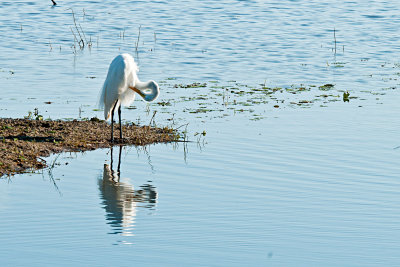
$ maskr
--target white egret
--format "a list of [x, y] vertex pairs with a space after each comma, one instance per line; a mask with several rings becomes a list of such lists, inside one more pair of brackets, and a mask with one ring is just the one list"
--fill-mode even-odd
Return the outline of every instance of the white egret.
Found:
[[104, 108], [104, 116], [106, 121], [111, 117], [111, 141], [114, 141], [113, 131], [114, 117], [114, 110], [118, 108], [119, 121], [120, 125], [120, 138], [122, 139], [121, 109], [121, 105], [129, 105], [135, 100], [135, 92], [141, 96], [145, 101], [149, 102], [155, 100], [160, 93], [158, 84], [152, 80], [145, 82], [140, 81], [137, 76], [138, 68], [132, 56], [126, 53], [117, 56], [114, 58], [109, 67], [106, 79], [102, 88], [99, 105]]

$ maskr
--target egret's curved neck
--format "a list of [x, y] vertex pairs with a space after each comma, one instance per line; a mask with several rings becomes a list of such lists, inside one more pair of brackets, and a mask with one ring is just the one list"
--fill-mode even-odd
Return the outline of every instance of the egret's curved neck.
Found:
[[137, 89], [142, 93], [140, 94], [144, 99], [144, 100], [149, 102], [155, 100], [158, 96], [160, 92], [159, 89], [158, 84], [154, 81], [140, 82], [142, 81], [137, 80], [135, 84], [136, 89]]
[[141, 91], [145, 90], [149, 88], [149, 85], [151, 81], [144, 82], [137, 80], [135, 84], [135, 87]]

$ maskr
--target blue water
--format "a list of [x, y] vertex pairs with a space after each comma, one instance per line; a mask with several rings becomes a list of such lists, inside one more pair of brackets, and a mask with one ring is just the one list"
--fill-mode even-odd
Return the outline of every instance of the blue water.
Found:
[[[157, 102], [147, 106], [142, 100], [122, 111], [124, 120], [148, 124], [156, 110], [155, 124], [186, 128], [190, 143], [152, 145], [147, 147], [122, 147], [119, 161], [119, 147], [80, 153], [66, 153], [48, 158], [49, 163], [55, 162], [55, 167], [34, 173], [3, 177], [0, 182], [0, 264], [4, 266], [256, 266], [399, 266], [400, 233], [399, 164], [400, 143], [398, 77], [400, 66], [397, 59], [399, 18], [399, 7], [396, 1], [348, 1], [341, 3], [333, 1], [131, 1], [123, 2], [111, 1], [59, 2], [55, 8], [46, 2], [4, 1], [0, 4], [0, 91], [0, 117], [24, 117], [36, 107], [45, 118], [59, 119], [101, 117], [96, 101], [110, 62], [117, 53], [128, 52], [134, 55], [140, 66], [139, 76], [142, 80], [153, 79], [160, 83], [161, 95]], [[73, 9], [78, 22], [93, 45], [82, 50], [73, 48], [73, 20], [69, 7]], [[263, 86], [284, 88], [271, 95], [251, 91]], [[182, 89], [174, 84], [189, 84], [194, 82], [207, 83], [206, 87]], [[308, 87], [305, 92], [289, 93], [291, 87]], [[327, 83], [336, 85], [328, 91], [317, 88]], [[341, 100], [346, 90], [352, 97], [348, 103]], [[140, 25], [141, 29], [137, 53], [135, 48]], [[291, 104], [302, 100], [312, 101], [304, 105]], [[234, 94], [234, 90], [243, 90], [244, 94]]]

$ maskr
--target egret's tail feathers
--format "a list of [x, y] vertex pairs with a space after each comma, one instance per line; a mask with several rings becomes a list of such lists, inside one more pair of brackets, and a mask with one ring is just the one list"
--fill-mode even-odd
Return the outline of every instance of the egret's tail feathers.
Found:
[[109, 114], [108, 115], [109, 111], [106, 108], [105, 102], [106, 94], [106, 83], [104, 83], [100, 92], [98, 100], [98, 104], [97, 105], [99, 109], [104, 109], [104, 114], [105, 120], [108, 120]]
[[103, 85], [99, 95], [97, 105], [100, 109], [103, 108], [104, 108], [104, 104], [106, 95], [106, 87], [105, 89], [106, 85], [104, 83]]
[[113, 109], [118, 110], [118, 109], [120, 105], [120, 101], [118, 100], [117, 100], [113, 102], [107, 102], [107, 100], [104, 104], [104, 116], [105, 120], [107, 120], [111, 117]]

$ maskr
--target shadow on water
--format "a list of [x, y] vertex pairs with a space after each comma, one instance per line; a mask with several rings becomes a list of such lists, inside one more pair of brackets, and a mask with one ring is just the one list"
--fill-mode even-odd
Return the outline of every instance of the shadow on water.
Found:
[[134, 236], [133, 232], [137, 210], [138, 206], [150, 209], [155, 207], [157, 199], [157, 193], [155, 187], [149, 184], [145, 184], [135, 190], [133, 185], [128, 182], [120, 182], [121, 172], [121, 155], [123, 146], [119, 146], [118, 163], [116, 172], [113, 167], [113, 148], [110, 149], [110, 155], [111, 159], [110, 164], [104, 164], [103, 178], [98, 180], [98, 183], [103, 206], [106, 211], [106, 218], [107, 222], [112, 228], [111, 234], [120, 234], [124, 236]]

